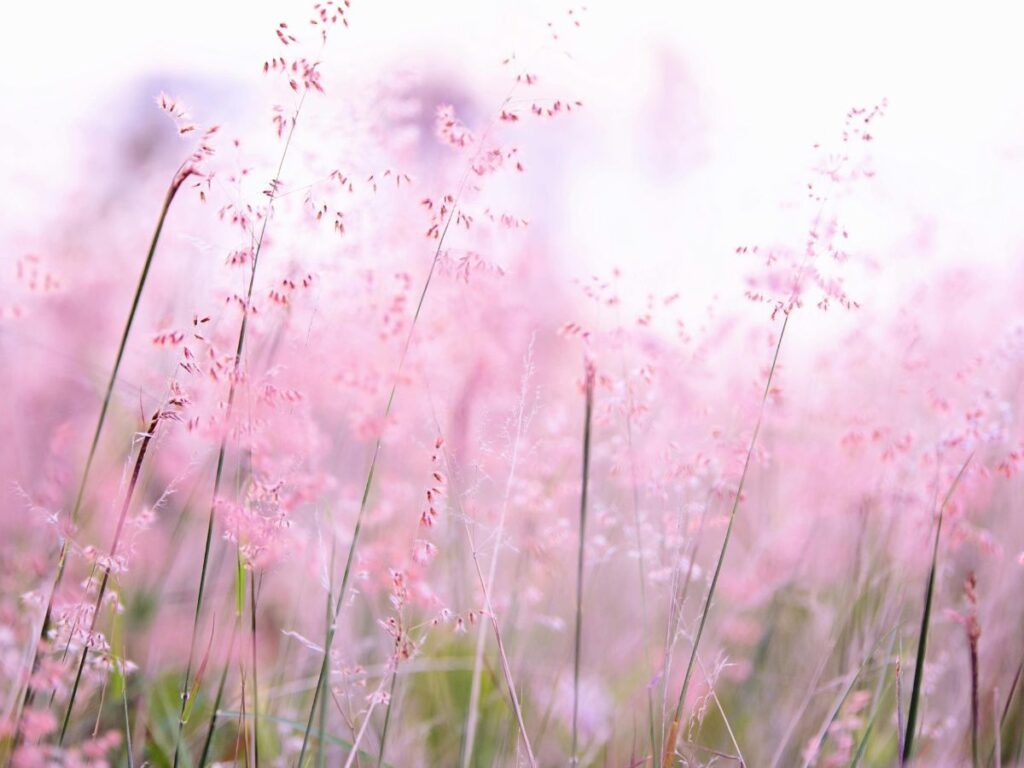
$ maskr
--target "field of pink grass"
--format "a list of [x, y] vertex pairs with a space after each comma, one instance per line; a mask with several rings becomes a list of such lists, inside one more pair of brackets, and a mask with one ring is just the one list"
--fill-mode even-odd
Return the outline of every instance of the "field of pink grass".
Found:
[[[0, 762], [12, 766], [91, 766], [609, 766], [1024, 766], [1024, 485], [1024, 263], [1019, 191], [1024, 101], [991, 96], [988, 80], [921, 81], [884, 30], [878, 33], [882, 66], [830, 65], [788, 58], [747, 30], [727, 57], [693, 41], [727, 42], [731, 20], [648, 4], [640, 23], [623, 8], [513, 4], [412, 10], [328, 0], [275, 7], [276, 23], [217, 28], [251, 78], [142, 70], [116, 98], [69, 62], [60, 68], [69, 104], [104, 103], [87, 121], [23, 107], [8, 127], [0, 271]], [[1000, 32], [968, 73], [1002, 61]], [[938, 63], [941, 44], [922, 40], [918, 54]], [[856, 19], [837, 49], [855, 45]]]

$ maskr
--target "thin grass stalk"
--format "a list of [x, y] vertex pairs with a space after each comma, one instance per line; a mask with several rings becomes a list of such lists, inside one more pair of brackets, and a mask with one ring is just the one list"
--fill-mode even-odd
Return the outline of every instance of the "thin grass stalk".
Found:
[[[1024, 671], [1024, 660], [1022, 660], [1017, 668], [998, 721], [996, 725], [997, 743], [993, 748], [988, 757], [988, 763], [1001, 760], [1000, 743], [1003, 729], [1011, 707], [1021, 676]], [[993, 712], [997, 711], [997, 707], [994, 703]]]
[[525, 725], [521, 707], [514, 683], [501, 632], [479, 562], [479, 558], [467, 523], [466, 532], [468, 538], [474, 564], [485, 602], [485, 608], [495, 633], [496, 642], [504, 678], [509, 691], [511, 703], [518, 725], [521, 739], [531, 768], [536, 768], [537, 763]]
[[[343, 768], [351, 768], [360, 753], [359, 745], [368, 727], [372, 717], [373, 711], [377, 705], [379, 699], [378, 695], [374, 695], [359, 730], [354, 736], [353, 743]], [[393, 662], [392, 675], [392, 680], [397, 674], [397, 657]], [[378, 694], [383, 688], [383, 679], [377, 689]]]
[[[635, 453], [633, 443], [632, 424], [633, 396], [625, 370], [623, 376], [627, 394], [626, 429], [628, 453], [630, 457], [631, 493], [638, 564], [638, 569], [641, 603], [643, 641], [646, 667], [649, 674], [653, 674], [650, 646], [646, 585], [646, 570], [639, 511], [639, 494]], [[657, 747], [656, 724], [654, 706], [654, 692], [652, 686], [646, 685], [648, 705], [649, 733], [651, 756], [654, 768], [660, 768], [660, 753]]]
[[227, 443], [229, 436], [231, 419], [245, 339], [257, 267], [268, 224], [273, 212], [273, 205], [277, 196], [277, 188], [294, 134], [298, 119], [308, 91], [303, 91], [293, 117], [274, 179], [267, 212], [263, 220], [260, 233], [255, 246], [244, 308], [234, 357], [224, 424], [224, 429], [219, 448], [199, 582], [189, 654], [181, 691], [182, 701], [174, 750], [173, 767], [178, 767], [180, 743], [188, 707], [189, 686], [194, 659], [199, 622], [202, 614], [203, 600], [210, 555], [217, 500], [223, 475]]
[[842, 707], [854, 689], [861, 675], [867, 667], [879, 645], [886, 637], [895, 633], [895, 627], [878, 639], [863, 659], [834, 703], [829, 716], [823, 725], [817, 737], [814, 751], [804, 754], [802, 768], [809, 768], [812, 762], [820, 757], [825, 745], [830, 729], [838, 718]]
[[969, 630], [971, 689], [971, 744], [972, 768], [978, 768], [980, 764], [979, 759], [979, 670], [978, 639], [977, 634]]
[[[742, 767], [747, 764], [731, 724], [718, 695], [713, 685], [710, 690], [710, 695], [714, 702], [734, 748], [737, 756], [738, 761]], [[705, 678], [710, 679], [706, 669], [702, 661], [698, 657], [698, 663]]]
[[[129, 715], [127, 693], [127, 682], [124, 678], [121, 683], [123, 712], [125, 721], [125, 739], [128, 768], [134, 768], [134, 762], [130, 720]], [[121, 662], [123, 665], [123, 658]]]
[[[430, 284], [440, 258], [440, 253], [457, 210], [472, 169], [471, 161], [463, 173], [446, 221], [439, 235], [437, 247], [418, 299], [417, 304], [384, 412], [384, 423], [390, 415], [398, 384]], [[358, 544], [372, 482], [383, 439], [378, 436], [374, 447], [354, 528], [342, 581], [336, 605], [335, 622], [339, 614], [347, 589], [348, 579]], [[307, 748], [313, 721], [328, 672], [330, 652], [334, 636], [333, 625], [328, 634], [328, 641], [325, 645], [324, 655], [319, 672], [298, 762], [301, 767]], [[514, 90], [514, 85], [502, 103], [502, 109], [507, 104]], [[490, 126], [484, 135], [485, 140], [490, 131]]]
[[759, 434], [780, 351], [790, 315], [785, 314], [761, 401], [759, 411], [731, 510], [727, 527], [707, 596], [702, 610], [690, 657], [663, 755], [663, 763], [666, 767], [671, 764], [679, 729], [686, 697], [694, 668], [698, 650], [726, 554], [756, 441]]
[[666, 622], [665, 649], [665, 659], [662, 666], [661, 705], [661, 737], [666, 738], [664, 727], [668, 718], [667, 702], [669, 682], [671, 675], [675, 647], [682, 618], [682, 614], [689, 588], [692, 583], [703, 535], [711, 505], [711, 493], [709, 492], [705, 500], [698, 528], [687, 558], [687, 570], [681, 589], [679, 585], [680, 568], [674, 568], [670, 588], [669, 616]]
[[[1001, 728], [997, 721], [994, 728], [994, 742], [992, 754], [994, 755], [994, 762], [995, 768], [1001, 768], [1002, 764], [1001, 756], [1002, 752], [1001, 737]], [[999, 690], [998, 687], [994, 687], [992, 694], [991, 706], [994, 713], [998, 707]], [[992, 757], [989, 762], [993, 762]]]
[[253, 745], [254, 765], [258, 768], [259, 764], [259, 733], [258, 729], [259, 717], [258, 683], [257, 672], [257, 610], [256, 606], [257, 600], [257, 587], [255, 569], [250, 572], [250, 599], [251, 633], [252, 680], [253, 702]]
[[[325, 614], [325, 632], [329, 632], [329, 628], [333, 626], [334, 620], [333, 604], [334, 600], [334, 587], [336, 552], [336, 540], [332, 523], [331, 530], [331, 553], [329, 571], [328, 592], [326, 597]], [[326, 733], [327, 706], [320, 706], [319, 728], [320, 734]], [[322, 737], [318, 743], [318, 768], [322, 768], [325, 764], [325, 752]], [[329, 638], [325, 634], [325, 648]]]
[[383, 725], [377, 759], [377, 768], [382, 768], [391, 717], [397, 681], [397, 668], [393, 672], [389, 689], [388, 704], [385, 711], [385, 719]]
[[[108, 557], [112, 560], [116, 555], [120, 539], [149, 445], [154, 435], [161, 416], [159, 408], [153, 415], [148, 431], [144, 434], [125, 495]], [[87, 643], [83, 648], [81, 657], [59, 734], [58, 745], [62, 745], [68, 728], [89, 651], [89, 646]], [[110, 576], [110, 564], [105, 569], [99, 588], [89, 630], [91, 635], [98, 619]]]
[[904, 752], [905, 725], [903, 715], [902, 650], [902, 635], [899, 634], [897, 658], [895, 668], [896, 702], [895, 700], [897, 727], [897, 755], [900, 768], [903, 768], [904, 762], [903, 756]]
[[[848, 768], [856, 768], [866, 751], [880, 709], [883, 696], [888, 691], [889, 685], [887, 678], [886, 669], [891, 661], [887, 661], [880, 674], [876, 685], [871, 710], [866, 727], [852, 758]], [[894, 652], [899, 634], [897, 629], [890, 644], [886, 658], [891, 660]]]
[[[131, 329], [135, 319], [150, 269], [170, 206], [182, 184], [194, 171], [183, 164], [175, 173], [164, 200], [127, 317], [104, 396], [70, 518], [71, 528], [76, 524], [103, 428]], [[53, 602], [61, 584], [66, 564], [70, 541], [66, 537], [62, 540], [53, 584], [49, 593], [44, 617], [34, 650], [29, 679], [38, 672], [40, 661], [40, 649], [48, 634], [52, 623]], [[19, 708], [14, 743], [20, 742], [21, 714], [33, 702], [34, 692], [29, 681]]]
[[[328, 675], [329, 659], [338, 619], [342, 608], [364, 521], [377, 464], [382, 446], [382, 437], [378, 436], [375, 443], [365, 481], [340, 587], [335, 605], [334, 622], [328, 633], [321, 664], [299, 756], [298, 764], [302, 767], [316, 711]], [[385, 407], [382, 423], [386, 423], [392, 411], [398, 385], [430, 284], [435, 273], [445, 239], [458, 207], [459, 199], [457, 195], [438, 240], [438, 244], [420, 294]]]
[[[494, 550], [490, 562], [487, 580], [487, 591], [493, 592], [507, 514], [518, 463], [520, 448], [524, 427], [526, 390], [532, 367], [532, 347], [525, 362], [526, 368], [522, 380], [509, 472], [506, 483], [495, 536]], [[474, 750], [482, 677], [482, 665], [486, 641], [486, 625], [481, 623], [477, 635], [470, 692], [470, 698], [464, 735], [462, 768], [469, 768]], [[449, 476], [453, 475], [449, 469]]]
[[904, 764], [910, 761], [912, 754], [917, 721], [919, 710], [925, 660], [937, 569], [937, 559], [945, 509], [970, 462], [973, 456], [973, 452], [965, 460], [950, 487], [939, 509], [927, 584], [916, 658], [914, 677], [908, 711], [902, 758]]
[[589, 360], [586, 365], [585, 380], [585, 406], [581, 486], [577, 562], [576, 604], [574, 644], [573, 711], [571, 737], [571, 765], [578, 765], [578, 706], [583, 614], [582, 607], [584, 567], [585, 563], [585, 537], [588, 501], [594, 380], [596, 374]]
[[226, 661], [223, 665], [206, 735], [200, 757], [199, 768], [205, 768], [208, 761], [224, 691], [228, 672], [230, 665], [230, 658], [233, 653], [235, 643], [239, 627], [239, 619], [236, 620], [229, 645]]

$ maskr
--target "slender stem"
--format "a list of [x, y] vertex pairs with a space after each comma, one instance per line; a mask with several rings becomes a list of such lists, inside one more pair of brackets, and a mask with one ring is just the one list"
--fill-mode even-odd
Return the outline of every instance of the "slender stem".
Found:
[[748, 449], [731, 510], [727, 527], [707, 596], [705, 600], [692, 648], [690, 657], [663, 755], [663, 765], [667, 766], [671, 764], [683, 712], [686, 696], [694, 668], [699, 646], [723, 565], [757, 438], [761, 427], [768, 397], [789, 318], [789, 314], [785, 314], [761, 401], [758, 415]]
[[497, 617], [494, 611], [489, 592], [479, 563], [479, 559], [468, 524], [465, 529], [471, 551], [474, 564], [483, 595], [487, 614], [494, 630], [501, 666], [518, 726], [520, 734], [531, 768], [536, 768], [537, 763], [525, 725], [522, 709], [514, 683]]
[[[329, 659], [337, 623], [343, 604], [351, 571], [361, 534], [377, 464], [382, 446], [382, 437], [377, 436], [366, 477], [351, 541], [349, 547], [342, 579], [335, 606], [335, 622], [328, 631], [326, 643], [299, 756], [298, 763], [302, 767], [313, 724], [315, 714], [329, 670]], [[457, 196], [438, 241], [437, 247], [421, 291], [386, 404], [382, 424], [387, 421], [393, 407], [398, 385], [430, 284], [440, 258], [441, 249], [458, 205]]]
[[[122, 334], [93, 434], [83, 473], [72, 510], [68, 535], [63, 538], [58, 557], [58, 563], [40, 631], [37, 637], [29, 679], [38, 671], [41, 660], [40, 651], [50, 630], [52, 622], [53, 602], [61, 584], [66, 565], [70, 542], [68, 537], [73, 529], [78, 517], [109, 406], [130, 333], [139, 305], [166, 218], [172, 202], [182, 184], [194, 171], [183, 164], [175, 173], [166, 193], [158, 218], [157, 224], [147, 253]], [[34, 692], [29, 681], [20, 707], [14, 743], [20, 742], [21, 714], [33, 702]]]
[[578, 742], [578, 708], [580, 667], [582, 644], [582, 627], [583, 617], [582, 604], [583, 582], [585, 559], [585, 538], [590, 462], [592, 416], [593, 405], [594, 373], [589, 364], [586, 371], [585, 392], [585, 408], [579, 526], [578, 553], [577, 561], [576, 606], [574, 648], [573, 707], [571, 744], [571, 765], [578, 765], [579, 761], [577, 752]]
[[[625, 371], [623, 377], [627, 395], [626, 428], [627, 444], [630, 460], [631, 494], [640, 591], [644, 654], [647, 673], [653, 673], [651, 657], [646, 587], [646, 568], [639, 508], [639, 494], [636, 459], [633, 441], [632, 424], [633, 400], [632, 389]], [[654, 768], [660, 768], [660, 754], [657, 748], [655, 711], [654, 704], [654, 692], [651, 686], [647, 684], [646, 689], [647, 694], [650, 748]]]
[[394, 701], [397, 679], [397, 666], [393, 672], [389, 689], [388, 704], [386, 709], [384, 722], [381, 735], [377, 759], [377, 768], [382, 768], [387, 739]]
[[254, 251], [246, 298], [235, 351], [222, 436], [219, 449], [200, 574], [189, 654], [181, 691], [182, 700], [174, 749], [173, 767], [177, 768], [180, 758], [179, 751], [185, 716], [188, 706], [189, 686], [194, 658], [199, 623], [202, 611], [204, 594], [209, 563], [217, 501], [220, 490], [232, 414], [251, 305], [254, 283], [261, 251], [277, 192], [277, 188], [294, 134], [298, 117], [308, 92], [304, 90], [295, 111], [275, 175], [267, 211], [264, 217]]
[[[520, 396], [516, 416], [516, 427], [515, 436], [513, 440], [509, 471], [507, 478], [495, 536], [495, 540], [487, 577], [487, 592], [493, 592], [504, 531], [511, 495], [518, 466], [520, 450], [526, 419], [526, 393], [530, 375], [532, 371], [532, 347], [525, 360], [525, 368], [521, 383]], [[479, 711], [479, 703], [482, 680], [483, 658], [486, 642], [486, 625], [481, 622], [477, 635], [470, 691], [470, 698], [464, 737], [462, 768], [469, 768], [473, 756]]]
[[[122, 531], [139, 478], [148, 447], [155, 433], [161, 414], [159, 409], [153, 415], [148, 431], [144, 435], [123, 502], [109, 556], [111, 561], [116, 555]], [[59, 734], [58, 744], [62, 746], [76, 699], [85, 665], [88, 657], [90, 639], [85, 643]], [[109, 580], [111, 563], [106, 565], [97, 595], [89, 630], [91, 637], [95, 627]]]
[[214, 734], [216, 729], [217, 719], [221, 704], [225, 687], [227, 675], [230, 665], [230, 661], [239, 627], [239, 619], [237, 616], [228, 649], [227, 659], [222, 669], [214, 704], [211, 713], [210, 720], [199, 763], [199, 768], [205, 768], [208, 760]]
[[913, 747], [919, 710], [928, 635], [937, 569], [937, 560], [942, 527], [944, 518], [944, 511], [973, 456], [973, 452], [965, 460], [948, 491], [939, 509], [930, 567], [927, 585], [915, 666], [914, 680], [911, 692], [902, 757], [903, 764], [909, 762], [913, 752]]

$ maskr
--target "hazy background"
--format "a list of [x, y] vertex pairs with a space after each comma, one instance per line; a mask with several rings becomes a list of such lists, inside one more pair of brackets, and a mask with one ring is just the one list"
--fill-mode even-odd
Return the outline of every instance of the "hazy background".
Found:
[[[731, 255], [736, 244], [800, 238], [807, 216], [795, 208], [808, 180], [816, 142], [836, 142], [848, 107], [890, 101], [872, 150], [878, 177], [868, 196], [844, 212], [856, 243], [890, 266], [884, 292], [898, 298], [903, 274], [918, 278], [934, 264], [961, 261], [997, 271], [1020, 253], [1019, 179], [1024, 168], [1024, 49], [1019, 40], [1021, 12], [1013, 3], [954, 4], [865, 2], [841, 5], [816, 2], [590, 3], [585, 7], [544, 2], [355, 2], [349, 12], [352, 34], [338, 35], [327, 50], [324, 69], [332, 99], [346, 99], [346, 89], [370, 86], [393, 72], [425, 73], [447, 87], [461, 88], [483, 108], [500, 103], [508, 82], [499, 60], [515, 51], [520, 60], [543, 59], [541, 71], [558, 67], [573, 96], [584, 100], [587, 117], [530, 150], [539, 191], [532, 197], [568, 274], [607, 273], [611, 266], [622, 266], [636, 298], [655, 287], [702, 305], [740, 272]], [[2, 215], [6, 249], [30, 247], [34, 227], [90, 157], [105, 156], [126, 125], [158, 120], [151, 100], [161, 89], [182, 97], [206, 123], [268, 122], [260, 97], [262, 61], [279, 50], [273, 30], [281, 19], [296, 23], [308, 16], [307, 2], [104, 2], [10, 3], [0, 71], [0, 168], [7, 183]], [[566, 55], [545, 35], [548, 20], [564, 30]], [[575, 8], [583, 28], [567, 30], [568, 8]]]

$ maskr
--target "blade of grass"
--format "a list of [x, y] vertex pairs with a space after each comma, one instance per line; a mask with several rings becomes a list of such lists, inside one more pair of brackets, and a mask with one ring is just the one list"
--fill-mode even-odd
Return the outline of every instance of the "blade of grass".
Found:
[[587, 360], [585, 374], [585, 409], [582, 460], [582, 469], [577, 559], [576, 605], [574, 647], [573, 708], [571, 738], [571, 765], [578, 765], [578, 706], [583, 614], [582, 609], [583, 582], [585, 559], [585, 538], [590, 462], [593, 397], [595, 372], [591, 363]]
[[[487, 591], [493, 592], [509, 503], [517, 470], [521, 443], [525, 425], [526, 396], [529, 380], [532, 373], [532, 341], [524, 363], [524, 372], [521, 380], [520, 395], [516, 413], [516, 429], [513, 441], [509, 469], [495, 535], [494, 549], [492, 554], [487, 577]], [[486, 644], [486, 624], [482, 621], [477, 632], [473, 671], [470, 688], [470, 698], [464, 735], [462, 767], [469, 768], [474, 750], [482, 677], [483, 658]], [[452, 467], [448, 466], [448, 476], [453, 478]]]
[[[997, 736], [1001, 739], [1003, 729], [1011, 708], [1012, 703], [1021, 678], [1022, 672], [1024, 672], [1024, 660], [1023, 658], [1017, 668], [1014, 676], [1002, 710], [1000, 718], [996, 725]], [[990, 763], [1001, 758], [998, 745], [993, 748], [989, 755], [988, 762]]]
[[916, 658], [914, 677], [909, 705], [902, 757], [902, 763], [908, 762], [913, 754], [913, 747], [919, 710], [927, 643], [934, 593], [939, 546], [945, 509], [956, 489], [973, 456], [973, 452], [967, 457], [952, 483], [939, 509], [927, 584]]
[[[626, 426], [627, 446], [630, 462], [631, 495], [640, 591], [643, 641], [646, 668], [649, 675], [653, 673], [653, 667], [651, 657], [646, 587], [646, 569], [639, 510], [639, 493], [636, 460], [633, 442], [632, 424], [633, 400], [632, 390], [624, 370], [623, 374], [627, 395]], [[660, 752], [657, 747], [655, 712], [654, 705], [654, 693], [652, 685], [646, 685], [647, 692], [650, 748], [654, 768], [660, 768]]]
[[[303, 767], [303, 759], [308, 748], [309, 736], [328, 673], [329, 662], [336, 626], [344, 601], [353, 563], [360, 539], [377, 464], [382, 446], [382, 437], [378, 434], [370, 460], [357, 515], [335, 606], [334, 621], [327, 634], [327, 639], [307, 722], [307, 726], [299, 756], [298, 764]], [[440, 259], [441, 251], [451, 224], [458, 208], [460, 198], [467, 176], [464, 176], [442, 231], [416, 306], [385, 407], [382, 424], [386, 423], [392, 411], [398, 385], [432, 279]]]
[[199, 768], [205, 768], [208, 760], [214, 734], [216, 729], [217, 719], [224, 693], [227, 675], [230, 665], [230, 660], [239, 628], [240, 621], [237, 617], [229, 644], [228, 652], [221, 673], [217, 690], [210, 717], [210, 721], [200, 757]]
[[483, 595], [487, 614], [494, 630], [502, 669], [506, 684], [509, 690], [510, 699], [519, 729], [521, 739], [531, 768], [536, 768], [537, 763], [528, 734], [526, 730], [522, 710], [515, 687], [500, 628], [496, 615], [494, 611], [479, 562], [479, 558], [467, 522], [466, 532], [474, 564]]
[[[886, 670], [891, 661], [887, 661], [880, 674], [876, 686], [871, 710], [866, 727], [851, 761], [849, 768], [856, 768], [866, 751], [878, 714], [881, 709], [882, 698], [888, 690], [890, 684], [888, 680]], [[898, 627], [889, 647], [886, 659], [891, 660], [899, 637]]]
[[904, 765], [903, 753], [904, 747], [905, 724], [903, 718], [903, 684], [902, 680], [903, 676], [902, 663], [902, 636], [900, 632], [898, 635], [898, 647], [895, 671], [896, 701], [895, 700], [897, 727], [897, 755], [900, 768]]
[[[251, 633], [252, 679], [253, 703], [253, 710], [254, 715], [259, 715], [259, 707], [257, 673], [257, 589], [255, 568], [250, 572], [250, 599]], [[259, 733], [258, 729], [259, 717], [253, 717], [253, 745], [254, 765], [258, 768], [259, 764]]]
[[700, 617], [684, 679], [663, 754], [663, 765], [670, 766], [672, 761], [686, 697], [694, 668], [698, 650], [726, 554], [756, 441], [759, 434], [780, 351], [790, 315], [785, 314], [761, 401], [759, 411], [739, 481], [725, 534], [711, 582]]
[[293, 116], [271, 188], [267, 212], [263, 220], [253, 253], [253, 260], [248, 283], [247, 294], [236, 346], [224, 422], [224, 429], [219, 448], [199, 581], [189, 654], [181, 690], [182, 700], [178, 730], [174, 747], [173, 768], [178, 768], [180, 743], [185, 722], [184, 718], [189, 696], [189, 685], [192, 668], [209, 563], [217, 501], [223, 474], [227, 444], [230, 432], [230, 424], [250, 311], [253, 290], [260, 254], [278, 190], [279, 182], [307, 92], [303, 91]]
[[[175, 172], [166, 194], [143, 266], [121, 337], [92, 438], [84, 469], [70, 517], [71, 529], [75, 525], [80, 511], [91, 470], [128, 340], [169, 209], [181, 185], [194, 171], [183, 163]], [[51, 628], [52, 620], [53, 602], [61, 584], [67, 561], [70, 542], [66, 536], [62, 541], [53, 583], [50, 589], [41, 629], [36, 639], [29, 679], [38, 672], [40, 661], [40, 650]], [[33, 702], [34, 692], [29, 681], [19, 708], [14, 743], [20, 742], [21, 714]]]
[[824, 748], [829, 731], [839, 716], [842, 707], [854, 689], [861, 675], [873, 657], [879, 645], [886, 637], [895, 633], [895, 628], [879, 638], [865, 656], [834, 703], [829, 716], [819, 732], [813, 752], [804, 752], [802, 768], [809, 768], [813, 760], [819, 758]]
[[[91, 636], [95, 628], [109, 581], [112, 562], [117, 553], [121, 535], [149, 446], [162, 414], [159, 408], [153, 415], [147, 432], [143, 435], [129, 484], [126, 490], [119, 518], [109, 553], [110, 562], [105, 568], [98, 591], [89, 630]], [[59, 734], [58, 745], [62, 745], [68, 728], [89, 651], [89, 646], [87, 643], [83, 648], [81, 657]]]
[[394, 701], [397, 678], [397, 668], [392, 674], [388, 698], [388, 705], [386, 709], [384, 722], [381, 735], [377, 759], [377, 768], [382, 768], [387, 739]]

